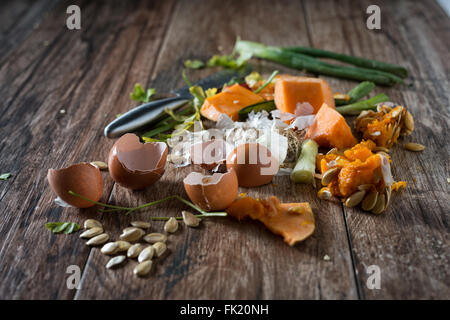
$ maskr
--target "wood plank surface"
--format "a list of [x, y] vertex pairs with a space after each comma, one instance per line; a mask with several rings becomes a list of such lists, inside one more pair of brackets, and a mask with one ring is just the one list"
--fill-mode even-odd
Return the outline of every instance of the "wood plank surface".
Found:
[[[82, 30], [70, 31], [65, 27], [66, 9], [71, 1], [15, 2], [9, 1], [0, 3], [0, 113], [0, 131], [1, 172], [12, 172], [11, 178], [0, 182], [0, 298], [55, 299], [442, 299], [450, 299], [449, 250], [448, 158], [450, 41], [450, 20], [435, 2], [383, 1], [258, 1], [258, 5], [241, 1], [169, 1], [81, 1]], [[409, 85], [375, 89], [407, 107], [417, 120], [414, 135], [402, 141], [417, 141], [427, 146], [423, 153], [406, 152], [399, 144], [392, 151], [394, 177], [408, 182], [408, 188], [396, 195], [387, 213], [375, 216], [331, 202], [320, 201], [311, 186], [291, 184], [287, 176], [276, 177], [271, 185], [242, 191], [261, 198], [276, 194], [283, 202], [309, 201], [316, 216], [316, 233], [300, 245], [290, 247], [258, 223], [222, 218], [207, 220], [197, 229], [183, 227], [168, 239], [169, 253], [154, 262], [154, 269], [148, 277], [140, 280], [132, 275], [134, 260], [116, 270], [106, 270], [107, 258], [97, 248], [91, 249], [78, 236], [52, 235], [43, 225], [50, 221], [72, 221], [82, 223], [85, 218], [100, 218], [113, 240], [133, 220], [144, 220], [148, 217], [179, 215], [184, 206], [174, 201], [127, 217], [119, 214], [99, 214], [96, 208], [85, 210], [57, 207], [46, 179], [47, 170], [82, 161], [105, 160], [114, 141], [104, 138], [102, 130], [108, 122], [137, 104], [130, 101], [129, 94], [136, 81], [165, 93], [184, 85], [181, 75], [184, 60], [195, 58], [206, 59], [214, 54], [231, 52], [236, 36], [273, 45], [305, 45], [403, 64], [410, 70]], [[191, 168], [176, 169], [169, 165], [162, 180], [143, 191], [133, 192], [114, 184], [108, 173], [103, 173], [105, 186], [102, 200], [123, 205], [137, 205], [174, 194], [186, 196], [181, 182]], [[370, 31], [365, 28], [365, 10], [370, 3], [382, 7], [382, 31]], [[381, 290], [369, 290], [366, 285], [368, 265], [379, 265], [381, 272]], [[67, 290], [68, 265], [78, 265], [82, 272], [81, 289]], [[266, 62], [252, 61], [258, 71], [268, 74], [274, 69], [295, 74], [303, 73]], [[335, 91], [346, 92], [355, 82], [325, 77]], [[218, 70], [188, 71], [189, 78], [194, 81]], [[163, 222], [153, 222], [150, 232], [162, 232]]]
[[[448, 240], [450, 206], [447, 198], [449, 187], [448, 147], [449, 101], [450, 95], [448, 65], [449, 43], [438, 41], [433, 35], [441, 29], [448, 34], [449, 19], [435, 7], [431, 17], [424, 17], [430, 10], [423, 4], [400, 1], [362, 1], [357, 5], [351, 1], [343, 1], [338, 4], [332, 1], [306, 2], [305, 8], [312, 46], [405, 65], [411, 71], [412, 85], [399, 85], [393, 88], [377, 88], [379, 92], [386, 92], [391, 99], [407, 107], [416, 119], [416, 129], [412, 136], [404, 138], [392, 149], [393, 171], [395, 180], [405, 180], [408, 185], [407, 189], [394, 195], [391, 204], [386, 213], [379, 216], [364, 213], [359, 209], [350, 209], [344, 206], [357, 274], [359, 292], [362, 298], [375, 299], [422, 299], [450, 296], [450, 273], [447, 267], [449, 261]], [[378, 4], [382, 10], [381, 31], [374, 31], [355, 27], [364, 23], [367, 16], [364, 9], [371, 4]], [[381, 273], [381, 289], [367, 289], [366, 281], [369, 276], [366, 269], [373, 264], [379, 266]], [[414, 153], [404, 150], [402, 144], [411, 141], [422, 143], [427, 147], [426, 152]], [[337, 89], [342, 80], [326, 78]], [[331, 20], [328, 24], [321, 23], [325, 19]], [[332, 39], [345, 39], [345, 41], [332, 41]], [[432, 25], [423, 22], [433, 21]], [[334, 15], [329, 14], [330, 7]]]
[[[42, 299], [55, 298], [71, 298], [76, 293], [66, 287], [66, 270], [69, 265], [77, 265], [83, 269], [91, 249], [75, 236], [54, 236], [45, 229], [44, 224], [49, 221], [71, 221], [80, 222], [89, 217], [97, 217], [97, 210], [64, 210], [53, 203], [54, 195], [49, 188], [46, 177], [48, 168], [65, 166], [78, 162], [104, 159], [113, 142], [104, 139], [102, 129], [118, 111], [123, 104], [129, 105], [129, 92], [136, 75], [151, 69], [153, 59], [157, 55], [172, 3], [168, 1], [156, 4], [136, 3], [116, 1], [101, 4], [89, 2], [82, 3], [83, 20], [86, 30], [82, 33], [65, 29], [67, 3], [61, 4], [21, 46], [17, 48], [12, 59], [0, 69], [1, 91], [8, 98], [2, 101], [1, 137], [2, 169], [12, 173], [12, 177], [1, 185], [0, 211], [2, 212], [0, 261], [9, 261], [0, 265], [1, 278], [9, 280], [0, 282], [1, 297]], [[104, 200], [106, 201], [113, 184], [105, 173]], [[141, 41], [150, 42], [145, 51], [139, 50]], [[144, 36], [152, 29], [152, 38]], [[45, 41], [50, 41], [48, 46], [41, 45]], [[60, 113], [61, 109], [67, 110], [65, 114]]]
[[[168, 246], [171, 253], [163, 259], [156, 259], [150, 278], [146, 281], [134, 278], [132, 271], [135, 261], [131, 261], [120, 271], [107, 271], [103, 268], [108, 259], [97, 250], [93, 251], [86, 268], [81, 289], [77, 294], [77, 299], [109, 298], [196, 299], [318, 299], [357, 298], [353, 274], [343, 218], [340, 207], [326, 202], [320, 202], [309, 187], [291, 184], [288, 177], [276, 177], [273, 185], [240, 191], [264, 198], [275, 194], [283, 201], [297, 202], [306, 201], [311, 203], [317, 219], [317, 231], [312, 238], [298, 246], [292, 248], [283, 243], [282, 239], [269, 233], [261, 224], [223, 219], [205, 221], [199, 230], [186, 228], [169, 237]], [[151, 85], [161, 90], [183, 86], [180, 72], [184, 61], [189, 58], [206, 58], [216, 53], [220, 45], [225, 52], [231, 52], [235, 39], [239, 35], [245, 39], [261, 40], [260, 35], [271, 41], [279, 41], [292, 28], [306, 33], [305, 23], [298, 16], [302, 11], [302, 4], [289, 1], [273, 3], [263, 1], [249, 19], [249, 14], [255, 6], [232, 0], [221, 10], [215, 10], [219, 5], [219, 1], [178, 2], [154, 73], [155, 79]], [[133, 192], [116, 185], [113, 191], [113, 197], [117, 203], [134, 205], [151, 201], [175, 194], [186, 196], [181, 181], [191, 169], [176, 169], [170, 166], [160, 182], [142, 192]], [[116, 238], [132, 219], [143, 219], [147, 216], [178, 216], [185, 206], [176, 203], [153, 208], [134, 217], [120, 217], [111, 214], [104, 217], [104, 225]], [[265, 24], [266, 13], [269, 9], [281, 19], [278, 25]], [[154, 222], [150, 232], [162, 232], [163, 222]], [[308, 40], [285, 38], [285, 44], [289, 45]], [[322, 260], [326, 254], [334, 257], [332, 262]], [[190, 72], [188, 76], [199, 77], [198, 72]], [[228, 23], [232, 15], [234, 24]], [[250, 25], [259, 25], [257, 30]], [[262, 71], [269, 67], [260, 66]], [[190, 21], [198, 21], [194, 26]], [[117, 286], [117, 282], [127, 285]], [[209, 26], [215, 26], [207, 32]], [[182, 30], [188, 30], [188, 35]]]

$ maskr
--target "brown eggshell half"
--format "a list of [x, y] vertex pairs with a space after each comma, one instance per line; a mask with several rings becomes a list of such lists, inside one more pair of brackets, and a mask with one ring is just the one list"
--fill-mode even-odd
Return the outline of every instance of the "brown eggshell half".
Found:
[[212, 170], [221, 164], [224, 164], [226, 160], [227, 148], [227, 144], [225, 140], [219, 139], [196, 143], [192, 145], [190, 149], [191, 163], [197, 165], [206, 170]]
[[242, 144], [235, 148], [228, 156], [226, 162], [227, 168], [228, 170], [232, 169], [235, 171], [238, 178], [239, 186], [246, 187], [255, 187], [270, 183], [277, 172], [279, 168], [278, 161], [272, 156], [270, 151], [264, 146], [257, 143], [248, 143], [246, 144]]
[[168, 153], [168, 148], [166, 144], [162, 142], [155, 142], [141, 143], [137, 135], [128, 133], [122, 136], [113, 146], [110, 151], [108, 159], [108, 167], [111, 177], [120, 185], [133, 190], [142, 189], [154, 183], [161, 178], [164, 172]]
[[223, 210], [231, 205], [237, 197], [238, 191], [238, 180], [236, 174], [233, 170], [231, 170], [225, 173], [215, 173], [211, 175], [207, 175], [197, 172], [191, 172], [183, 181], [186, 192], [191, 201], [205, 211], [214, 211]]
[[75, 207], [82, 208], [87, 208], [95, 205], [94, 203], [87, 201], [75, 196], [71, 195], [67, 192], [72, 191], [84, 197], [94, 201], [98, 201], [102, 195], [103, 187], [103, 182], [100, 170], [96, 167], [88, 163], [78, 163], [65, 168], [59, 169], [49, 169], [47, 177], [52, 190], [65, 202]]

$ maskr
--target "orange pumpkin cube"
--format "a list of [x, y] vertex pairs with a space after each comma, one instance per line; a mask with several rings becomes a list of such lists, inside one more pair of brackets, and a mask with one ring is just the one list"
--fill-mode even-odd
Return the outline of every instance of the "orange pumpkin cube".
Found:
[[323, 147], [336, 147], [340, 149], [354, 146], [357, 142], [343, 116], [338, 112], [324, 103], [315, 117], [314, 123], [308, 128], [305, 138], [313, 140]]
[[207, 98], [201, 108], [200, 112], [202, 116], [213, 121], [218, 121], [219, 117], [222, 113], [227, 114], [233, 121], [237, 121], [239, 118], [238, 112], [245, 107], [261, 102], [266, 101], [260, 96], [238, 84], [236, 84], [226, 88], [221, 92], [211, 97]]
[[283, 112], [294, 113], [298, 104], [307, 102], [313, 106], [314, 110], [314, 114], [318, 112], [322, 105], [325, 103], [331, 108], [335, 108], [335, 104], [333, 94], [331, 88], [325, 80], [317, 78], [302, 77], [286, 75], [281, 75], [276, 78], [274, 98], [277, 108]]

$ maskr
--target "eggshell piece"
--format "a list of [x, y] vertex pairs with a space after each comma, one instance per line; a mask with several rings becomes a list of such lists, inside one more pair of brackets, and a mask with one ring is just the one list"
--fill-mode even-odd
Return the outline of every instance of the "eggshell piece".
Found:
[[113, 146], [110, 151], [108, 159], [108, 167], [111, 177], [120, 185], [133, 190], [142, 189], [154, 183], [161, 178], [164, 172], [168, 153], [168, 148], [166, 144], [162, 142], [155, 142], [141, 143], [137, 135], [128, 133], [122, 136]]
[[230, 170], [225, 173], [215, 173], [211, 175], [207, 175], [197, 172], [192, 172], [183, 180], [186, 193], [191, 201], [205, 211], [216, 211], [223, 210], [232, 204], [236, 198], [238, 193], [238, 180], [234, 170]]
[[270, 151], [263, 145], [256, 143], [249, 143], [245, 144], [242, 144], [235, 148], [228, 156], [226, 162], [227, 168], [228, 170], [233, 169], [237, 174], [239, 186], [246, 187], [255, 187], [270, 183], [272, 180], [274, 175], [278, 172], [279, 166], [278, 162], [272, 155]]
[[232, 146], [225, 141], [221, 139], [216, 139], [203, 142], [196, 143], [191, 146], [190, 151], [191, 160], [192, 164], [197, 165], [206, 170], [212, 170], [221, 164], [225, 163], [226, 159], [227, 151], [230, 151], [231, 147]]
[[84, 197], [94, 201], [98, 201], [102, 195], [103, 187], [103, 180], [99, 169], [89, 163], [78, 163], [62, 169], [49, 169], [47, 177], [52, 190], [65, 202], [75, 207], [82, 208], [87, 208], [95, 205], [93, 202], [87, 201], [75, 196], [71, 195], [67, 192], [72, 191]]

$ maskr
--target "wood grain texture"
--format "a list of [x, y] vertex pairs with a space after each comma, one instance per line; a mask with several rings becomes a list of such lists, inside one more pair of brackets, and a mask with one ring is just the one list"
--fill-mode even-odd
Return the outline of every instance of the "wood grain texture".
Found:
[[[357, 6], [353, 1], [342, 2], [338, 5], [331, 1], [306, 2], [306, 12], [313, 46], [406, 65], [411, 72], [413, 82], [411, 86], [406, 85], [380, 89], [394, 101], [402, 104], [408, 108], [416, 119], [416, 129], [411, 137], [404, 138], [391, 150], [394, 179], [408, 181], [407, 189], [394, 195], [391, 205], [385, 213], [379, 216], [362, 213], [359, 209], [344, 208], [358, 276], [358, 286], [361, 298], [374, 299], [422, 299], [450, 297], [450, 274], [447, 267], [449, 260], [448, 240], [449, 223], [449, 203], [447, 199], [449, 170], [448, 162], [449, 156], [448, 144], [449, 102], [448, 62], [448, 41], [436, 41], [432, 35], [442, 28], [444, 38], [448, 39], [449, 19], [437, 9], [432, 12], [433, 19], [425, 16], [430, 10], [411, 2], [377, 2], [382, 12], [382, 33], [354, 27], [364, 23], [366, 17], [364, 9], [374, 1], [361, 2]], [[368, 276], [366, 268], [371, 265], [379, 265], [381, 272], [381, 290], [368, 290], [366, 283]], [[421, 153], [412, 153], [403, 149], [402, 145], [410, 140], [424, 144], [427, 149]], [[335, 15], [330, 18], [324, 8], [331, 8]], [[333, 20], [328, 24], [320, 23], [324, 18]], [[346, 41], [331, 41], [334, 37]], [[434, 20], [431, 25], [426, 24], [427, 20]], [[341, 28], [334, 28], [340, 20]], [[337, 83], [332, 88], [340, 88]]]
[[[261, 1], [257, 3], [238, 1], [172, 1], [79, 1], [82, 12], [82, 31], [70, 31], [65, 28], [66, 8], [72, 1], [62, 1], [51, 7], [52, 1], [34, 2], [1, 2], [0, 14], [0, 89], [1, 171], [12, 173], [12, 178], [0, 183], [0, 298], [58, 299], [345, 299], [450, 298], [449, 249], [448, 159], [450, 20], [434, 1], [375, 1], [382, 9], [382, 31], [370, 31], [365, 28], [365, 8], [374, 1]], [[229, 53], [237, 37], [276, 45], [306, 45], [403, 64], [409, 69], [412, 85], [376, 89], [408, 107], [417, 119], [416, 130], [409, 140], [424, 143], [428, 149], [422, 153], [410, 153], [397, 146], [393, 149], [394, 177], [408, 181], [408, 188], [396, 195], [389, 211], [378, 217], [331, 202], [319, 201], [311, 186], [291, 184], [286, 176], [276, 177], [271, 185], [242, 191], [261, 198], [276, 195], [284, 202], [310, 202], [316, 217], [316, 231], [312, 237], [295, 247], [290, 247], [258, 223], [224, 218], [205, 220], [199, 229], [181, 227], [168, 241], [169, 253], [156, 261], [148, 278], [138, 279], [131, 274], [136, 261], [130, 261], [118, 270], [105, 269], [108, 258], [97, 249], [88, 248], [77, 236], [52, 235], [43, 225], [50, 221], [72, 221], [82, 223], [85, 218], [100, 218], [113, 239], [118, 239], [121, 230], [133, 220], [144, 220], [148, 217], [179, 215], [184, 206], [176, 202], [166, 203], [128, 217], [116, 214], [99, 214], [96, 208], [86, 210], [64, 209], [56, 206], [46, 178], [48, 168], [58, 168], [80, 161], [105, 160], [113, 141], [103, 137], [102, 130], [116, 115], [134, 107], [128, 96], [136, 81], [165, 93], [184, 84], [180, 74], [185, 59], [206, 59], [217, 52]], [[114, 184], [107, 173], [103, 174], [105, 186], [102, 201], [132, 206], [175, 194], [186, 196], [181, 181], [192, 169], [169, 167], [160, 182], [142, 191], [132, 192]], [[83, 271], [80, 291], [68, 290], [66, 267], [77, 264]], [[381, 291], [366, 288], [366, 267], [373, 264], [381, 267]], [[303, 73], [260, 61], [253, 61], [257, 70], [268, 74], [274, 69], [295, 74]], [[355, 82], [325, 77], [335, 91], [346, 92]], [[189, 78], [193, 81], [218, 70], [188, 71]], [[150, 231], [162, 231], [163, 222], [153, 222]], [[24, 19], [18, 20], [27, 4], [31, 6]]]
[[42, 20], [56, 4], [58, 0], [54, 0], [32, 1], [33, 0], [23, 1], [5, 0], [0, 3], [0, 64], [2, 64], [9, 53], [27, 37], [33, 30], [37, 28]]
[[[2, 91], [8, 98], [3, 100], [1, 126], [3, 132], [0, 144], [2, 155], [2, 169], [12, 173], [12, 177], [1, 185], [1, 201], [2, 223], [0, 229], [1, 244], [0, 260], [9, 262], [0, 264], [0, 274], [5, 280], [0, 285], [1, 296], [11, 298], [72, 298], [75, 292], [66, 288], [66, 268], [70, 265], [84, 266], [91, 250], [75, 236], [54, 236], [45, 229], [44, 224], [49, 221], [73, 221], [82, 223], [85, 218], [97, 216], [96, 210], [64, 210], [53, 203], [54, 194], [50, 190], [46, 178], [48, 168], [65, 166], [80, 161], [104, 160], [113, 142], [104, 140], [101, 129], [114, 117], [122, 105], [130, 106], [128, 94], [140, 72], [150, 69], [152, 60], [157, 53], [171, 6], [170, 1], [159, 4], [127, 3], [118, 1], [109, 5], [87, 2], [81, 4], [85, 28], [83, 32], [71, 32], [64, 28], [66, 2], [54, 10], [29, 39], [16, 49], [12, 58], [0, 70], [0, 78], [4, 85]], [[150, 29], [153, 33], [152, 44], [142, 53], [139, 44], [146, 37], [134, 35], [145, 34]], [[104, 195], [105, 202], [112, 188], [112, 180], [105, 178]], [[47, 46], [41, 46], [44, 39], [51, 43]], [[62, 109], [66, 110], [65, 114], [58, 113]]]
[[[291, 183], [287, 176], [275, 178], [273, 185], [242, 191], [254, 196], [265, 198], [275, 194], [283, 201], [294, 202], [310, 201], [316, 214], [317, 230], [313, 237], [295, 247], [289, 247], [278, 237], [267, 231], [261, 224], [220, 218], [203, 222], [199, 229], [183, 228], [168, 240], [170, 254], [163, 258], [155, 260], [154, 269], [148, 279], [136, 279], [131, 273], [136, 261], [131, 261], [120, 271], [107, 271], [104, 267], [108, 259], [96, 249], [90, 257], [84, 276], [82, 287], [77, 294], [76, 299], [109, 298], [156, 299], [353, 299], [357, 297], [343, 217], [339, 205], [318, 201], [310, 186], [297, 186]], [[225, 52], [230, 52], [237, 36], [247, 39], [276, 43], [282, 41], [287, 45], [307, 41], [300, 37], [295, 39], [283, 37], [292, 27], [300, 33], [306, 32], [306, 27], [299, 15], [302, 11], [301, 4], [288, 1], [276, 2], [261, 2], [257, 7], [237, 1], [230, 1], [219, 11], [219, 1], [182, 1], [177, 4], [153, 77], [152, 86], [165, 90], [183, 85], [180, 73], [183, 62], [189, 58], [206, 58], [217, 52], [219, 45]], [[159, 199], [174, 194], [186, 196], [181, 182], [191, 168], [176, 169], [169, 165], [167, 172], [158, 183], [140, 192], [131, 192], [115, 184], [112, 196], [116, 202], [133, 205]], [[185, 207], [176, 202], [156, 207], [133, 217], [121, 217], [109, 214], [104, 217], [105, 226], [117, 237], [132, 219], [143, 219], [147, 216], [166, 216], [179, 215]], [[268, 9], [281, 18], [276, 24], [265, 24]], [[162, 232], [163, 222], [154, 222], [150, 232]], [[272, 70], [273, 66], [260, 65], [261, 70]], [[187, 74], [194, 79], [200, 76], [196, 71]], [[323, 257], [328, 254], [333, 260], [324, 262]], [[119, 282], [127, 285], [117, 286]], [[257, 30], [251, 25], [258, 25]], [[228, 22], [232, 16], [233, 23]]]

